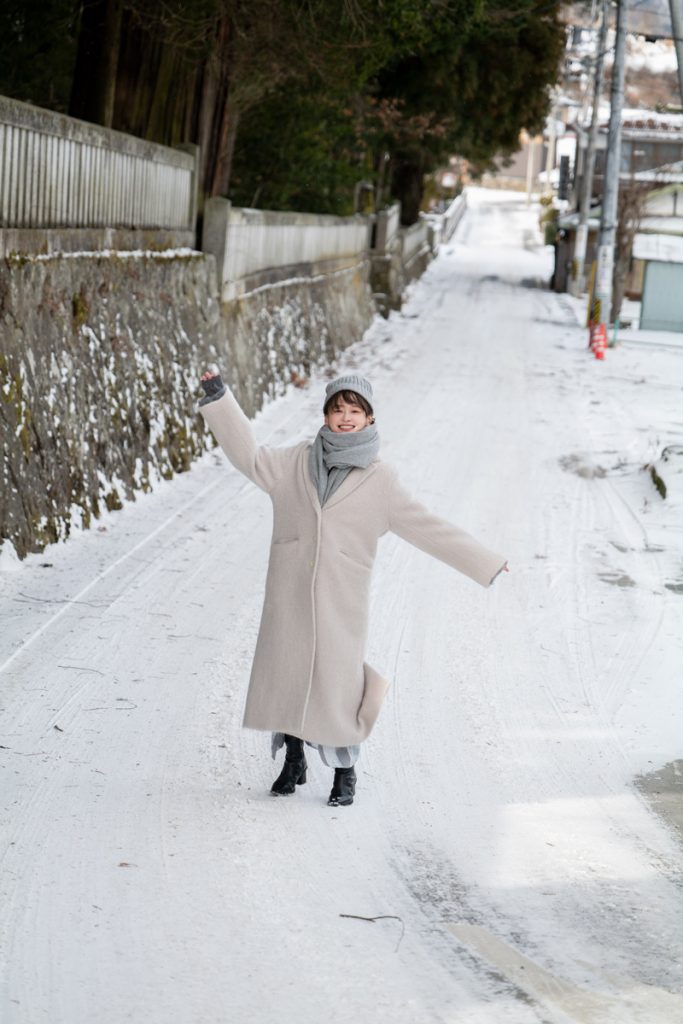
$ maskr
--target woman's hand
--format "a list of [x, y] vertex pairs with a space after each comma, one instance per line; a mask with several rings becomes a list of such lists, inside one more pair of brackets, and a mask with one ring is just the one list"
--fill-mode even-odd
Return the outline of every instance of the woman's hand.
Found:
[[[205, 399], [216, 399], [220, 397], [224, 394], [226, 389], [219, 373], [210, 370], [206, 370], [200, 379], [201, 386], [204, 392]], [[203, 398], [202, 402], [206, 401]]]

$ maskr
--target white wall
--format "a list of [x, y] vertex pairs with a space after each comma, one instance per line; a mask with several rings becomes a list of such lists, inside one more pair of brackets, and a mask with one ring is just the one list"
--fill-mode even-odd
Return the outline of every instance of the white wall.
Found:
[[88, 228], [181, 229], [194, 231], [196, 215], [196, 154], [158, 145], [0, 96], [0, 224], [5, 228]]
[[248, 288], [245, 279], [264, 271], [307, 264], [317, 264], [332, 260], [360, 259], [368, 251], [371, 222], [367, 217], [357, 216], [344, 218], [331, 216], [289, 212], [266, 211], [234, 207], [225, 199], [216, 196], [205, 203], [202, 249], [215, 255], [219, 285], [224, 302], [234, 298]]

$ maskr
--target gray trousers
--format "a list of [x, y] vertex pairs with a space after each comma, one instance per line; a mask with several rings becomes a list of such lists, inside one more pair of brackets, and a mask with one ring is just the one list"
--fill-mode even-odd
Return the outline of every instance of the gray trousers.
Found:
[[[316, 744], [306, 741], [307, 745], [317, 750], [320, 757], [324, 764], [331, 768], [345, 768], [353, 766], [360, 757], [360, 745], [344, 746], [339, 747]], [[274, 760], [285, 741], [285, 734], [280, 732], [272, 732], [271, 737], [271, 753]]]

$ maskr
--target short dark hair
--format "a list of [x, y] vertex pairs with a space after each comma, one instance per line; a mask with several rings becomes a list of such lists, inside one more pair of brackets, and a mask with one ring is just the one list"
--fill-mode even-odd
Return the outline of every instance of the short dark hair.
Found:
[[354, 391], [350, 390], [342, 390], [331, 396], [325, 403], [323, 411], [325, 416], [336, 404], [338, 399], [341, 398], [348, 404], [354, 404], [358, 406], [369, 416], [373, 416], [373, 410], [370, 404], [365, 398]]

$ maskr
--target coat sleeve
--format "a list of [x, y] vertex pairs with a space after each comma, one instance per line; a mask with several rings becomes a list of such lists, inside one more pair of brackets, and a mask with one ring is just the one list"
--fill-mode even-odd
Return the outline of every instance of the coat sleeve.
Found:
[[288, 448], [272, 448], [257, 445], [253, 433], [251, 423], [243, 412], [229, 388], [226, 387], [224, 395], [199, 407], [199, 411], [233, 466], [266, 492], [271, 493], [282, 473], [292, 449]]
[[411, 544], [466, 575], [483, 586], [488, 587], [507, 563], [503, 556], [484, 547], [473, 537], [448, 521], [433, 514], [424, 506], [412, 497], [393, 472], [390, 486], [388, 518], [390, 530]]

